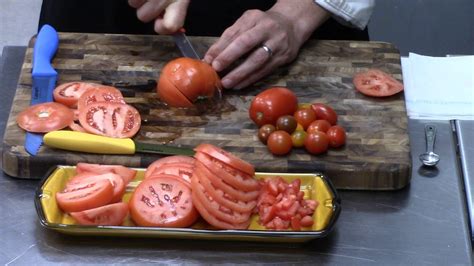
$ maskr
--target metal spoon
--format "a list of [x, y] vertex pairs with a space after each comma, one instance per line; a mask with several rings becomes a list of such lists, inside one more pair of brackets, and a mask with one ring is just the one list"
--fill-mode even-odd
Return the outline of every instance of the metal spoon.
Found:
[[434, 153], [434, 146], [436, 135], [436, 127], [432, 125], [426, 125], [425, 128], [426, 148], [426, 152], [421, 154], [420, 154], [419, 158], [422, 163], [426, 166], [434, 166], [439, 162], [440, 158], [438, 154]]

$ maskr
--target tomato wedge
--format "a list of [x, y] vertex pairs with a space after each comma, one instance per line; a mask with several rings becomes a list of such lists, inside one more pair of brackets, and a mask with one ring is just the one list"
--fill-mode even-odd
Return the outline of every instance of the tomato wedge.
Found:
[[368, 96], [379, 97], [385, 97], [393, 95], [403, 90], [404, 88], [403, 84], [389, 75], [389, 74], [378, 69], [370, 69], [370, 70], [356, 74], [353, 79], [353, 83], [356, 89], [362, 93]]
[[191, 197], [191, 188], [186, 182], [172, 176], [162, 175], [158, 177], [144, 180], [140, 184], [135, 190], [130, 200], [129, 204], [131, 216], [134, 222], [141, 226], [181, 227], [187, 227], [194, 223], [198, 216]]
[[176, 176], [176, 177], [180, 178], [189, 184], [191, 184], [191, 178], [193, 174], [194, 168], [194, 167], [187, 164], [173, 163], [171, 164], [166, 164], [154, 170], [152, 174], [147, 177], [150, 178], [154, 178], [155, 176], [163, 174]]
[[112, 185], [114, 189], [113, 192], [113, 196], [110, 202], [113, 203], [117, 202], [121, 200], [125, 192], [126, 186], [122, 177], [116, 174], [110, 173], [100, 174], [86, 172], [77, 175], [67, 181], [66, 188], [74, 187], [83, 183], [88, 183], [97, 180], [108, 180]]
[[119, 103], [126, 104], [121, 93], [117, 88], [110, 86], [101, 85], [83, 93], [79, 98], [77, 104], [79, 112], [83, 112], [84, 108], [90, 104], [97, 102], [104, 102]]
[[120, 202], [99, 207], [79, 212], [73, 212], [69, 213], [79, 224], [84, 225], [95, 225], [118, 226], [122, 224], [129, 211], [127, 203]]
[[89, 173], [102, 174], [111, 173], [119, 175], [123, 180], [125, 184], [127, 184], [132, 180], [135, 178], [137, 170], [132, 169], [121, 165], [104, 165], [98, 164], [82, 163], [78, 163], [76, 166], [76, 174]]
[[126, 138], [133, 137], [139, 130], [141, 123], [141, 119], [137, 110], [132, 106], [125, 104], [106, 102], [96, 102], [88, 105], [84, 110], [80, 111], [79, 121], [86, 131], [94, 134], [118, 138]]
[[69, 108], [62, 104], [57, 103], [53, 102], [47, 102], [49, 103], [44, 103], [33, 105], [18, 114], [16, 121], [21, 128], [29, 132], [44, 133], [64, 128], [68, 126], [73, 122], [74, 114]]
[[78, 100], [83, 93], [91, 89], [102, 86], [102, 85], [94, 83], [84, 82], [69, 82], [60, 85], [56, 87], [53, 93], [54, 99], [56, 102], [61, 103], [69, 107], [76, 107]]
[[195, 151], [204, 153], [224, 163], [251, 176], [254, 176], [255, 170], [253, 166], [249, 163], [222, 149], [210, 144], [199, 144], [195, 149]]
[[81, 183], [74, 186], [66, 187], [63, 191], [56, 193], [56, 199], [59, 207], [65, 212], [77, 212], [102, 206], [108, 204], [112, 200], [114, 188], [110, 181], [102, 179], [85, 183]]
[[144, 178], [146, 179], [153, 174], [155, 170], [163, 166], [163, 165], [176, 163], [189, 165], [189, 167], [193, 168], [194, 166], [195, 159], [193, 157], [180, 155], [176, 155], [172, 156], [169, 156], [158, 159], [148, 166], [145, 172], [145, 176]]

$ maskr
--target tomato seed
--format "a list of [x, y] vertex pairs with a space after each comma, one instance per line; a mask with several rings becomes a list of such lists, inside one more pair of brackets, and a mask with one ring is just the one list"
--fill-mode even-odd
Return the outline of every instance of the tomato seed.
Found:
[[144, 195], [142, 195], [141, 201], [143, 202], [148, 206], [152, 208], [156, 206], [151, 202], [149, 198]]

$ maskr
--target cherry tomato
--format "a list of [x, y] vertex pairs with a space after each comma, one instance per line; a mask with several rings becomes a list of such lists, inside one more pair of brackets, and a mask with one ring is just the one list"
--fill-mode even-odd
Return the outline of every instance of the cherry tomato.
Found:
[[194, 223], [198, 217], [198, 213], [194, 207], [191, 195], [191, 187], [185, 182], [178, 178], [166, 175], [162, 175], [158, 177], [146, 179], [140, 183], [133, 193], [129, 203], [130, 212], [132, 220], [137, 224], [141, 226], [181, 227], [187, 227]]
[[315, 120], [309, 125], [306, 131], [309, 133], [316, 131], [327, 132], [327, 131], [331, 126], [331, 124], [326, 120]]
[[208, 98], [213, 97], [215, 93], [220, 93], [221, 88], [222, 88], [219, 76], [213, 68], [208, 64], [200, 60], [182, 57], [171, 61], [166, 64], [162, 70], [157, 85], [157, 93], [162, 101], [173, 107], [191, 107], [198, 98]]
[[106, 102], [96, 102], [88, 105], [85, 108], [80, 114], [79, 120], [81, 124], [87, 132], [99, 135], [118, 138], [127, 138], [132, 137], [140, 130], [141, 120], [139, 113], [135, 108], [129, 105], [125, 104]]
[[249, 163], [239, 158], [231, 153], [213, 145], [204, 143], [199, 145], [195, 148], [195, 152], [201, 152], [206, 154], [230, 166], [235, 169], [240, 171], [253, 177], [255, 173], [254, 166]]
[[294, 116], [297, 122], [302, 125], [303, 129], [306, 130], [309, 125], [314, 121], [317, 119], [316, 113], [310, 108], [305, 108], [303, 109], [298, 109], [294, 114]]
[[290, 134], [294, 132], [297, 126], [297, 123], [295, 118], [291, 115], [286, 115], [278, 118], [276, 124], [276, 129], [285, 131], [289, 133]]
[[78, 112], [82, 114], [88, 105], [97, 102], [102, 102], [119, 103], [126, 104], [120, 91], [114, 87], [102, 85], [91, 89], [84, 92], [79, 98], [77, 104], [78, 108]]
[[174, 163], [187, 165], [191, 168], [194, 168], [195, 159], [193, 157], [180, 155], [175, 155], [173, 156], [169, 156], [161, 158], [155, 161], [147, 167], [144, 178], [146, 179], [150, 177], [155, 171], [157, 169], [158, 169], [167, 164], [176, 164]]
[[299, 148], [304, 146], [304, 142], [307, 135], [307, 134], [305, 131], [301, 130], [295, 130], [291, 136], [292, 139], [293, 147]]
[[121, 202], [99, 207], [78, 212], [73, 212], [69, 213], [79, 224], [84, 225], [95, 225], [118, 226], [122, 224], [129, 211], [127, 203]]
[[270, 124], [266, 124], [259, 128], [258, 135], [259, 140], [263, 143], [266, 144], [268, 139], [269, 135], [276, 130], [275, 126], [274, 126]]
[[306, 150], [312, 154], [320, 154], [326, 152], [328, 149], [329, 141], [327, 135], [323, 132], [317, 131], [308, 134], [305, 140], [304, 147], [305, 145]]
[[60, 85], [56, 87], [53, 93], [54, 99], [56, 102], [61, 103], [69, 107], [76, 107], [78, 100], [83, 93], [93, 88], [102, 86], [103, 85], [93, 83], [83, 82], [69, 82]]
[[293, 145], [291, 136], [286, 131], [280, 130], [278, 130], [274, 132], [269, 136], [267, 143], [268, 148], [272, 154], [278, 155], [282, 155], [286, 154], [291, 151]]
[[329, 140], [329, 146], [335, 148], [339, 147], [345, 144], [346, 138], [346, 133], [344, 129], [340, 126], [336, 125], [337, 126], [333, 126], [327, 131], [327, 135]]
[[368, 96], [379, 97], [384, 97], [393, 95], [403, 90], [404, 88], [403, 84], [386, 73], [378, 69], [370, 69], [370, 70], [356, 74], [353, 79], [353, 83], [356, 89], [360, 92]]
[[328, 121], [331, 125], [335, 125], [337, 123], [337, 119], [338, 117], [334, 109], [327, 105], [322, 103], [313, 103], [311, 106], [312, 110], [316, 113], [316, 116], [318, 120], [324, 120]]
[[59, 103], [51, 102], [47, 102], [49, 103], [44, 103], [33, 105], [19, 113], [16, 120], [19, 126], [25, 130], [30, 132], [43, 133], [61, 129], [66, 127], [70, 125], [73, 121], [74, 115], [73, 111], [64, 105]]
[[102, 206], [110, 203], [113, 197], [113, 193], [114, 189], [113, 186], [109, 180], [102, 179], [86, 182], [80, 183], [76, 185], [72, 185], [67, 187], [62, 191], [55, 194], [57, 203], [61, 210], [65, 212], [75, 212], [82, 211]]
[[87, 173], [102, 174], [111, 173], [119, 175], [123, 180], [125, 184], [128, 184], [133, 178], [134, 180], [137, 170], [132, 169], [121, 165], [104, 165], [98, 164], [82, 163], [78, 163], [76, 166], [76, 173], [78, 174]]
[[297, 110], [298, 104], [297, 98], [295, 94], [290, 90], [286, 88], [282, 87], [274, 87], [265, 90], [257, 95], [252, 101], [250, 106], [249, 113], [249, 117], [260, 127], [266, 124], [270, 124], [275, 125], [277, 119], [284, 115], [291, 115]]

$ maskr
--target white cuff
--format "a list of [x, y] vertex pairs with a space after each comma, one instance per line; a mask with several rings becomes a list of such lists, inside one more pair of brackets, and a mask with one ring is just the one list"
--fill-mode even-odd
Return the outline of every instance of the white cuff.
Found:
[[349, 24], [360, 29], [364, 29], [367, 25], [371, 16], [375, 4], [375, 0], [314, 0], [314, 2], [322, 7], [332, 14], [335, 19], [344, 24]]

